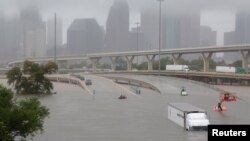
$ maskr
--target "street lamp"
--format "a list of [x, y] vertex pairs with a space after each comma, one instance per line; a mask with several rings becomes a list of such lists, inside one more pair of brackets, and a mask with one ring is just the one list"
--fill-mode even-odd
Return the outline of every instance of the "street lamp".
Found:
[[[139, 40], [138, 42], [139, 34], [138, 36], [139, 24], [141, 23], [137, 22], [136, 24], [137, 26], [137, 30], [136, 28], [137, 34], [137, 53], [139, 50]], [[137, 67], [139, 64], [138, 59], [138, 55], [137, 58]]]
[[160, 74], [161, 64], [161, 59], [160, 61], [161, 57], [160, 55], [161, 47], [161, 5], [164, 0], [156, 0], [159, 1], [159, 50], [158, 54], [159, 58], [159, 63], [158, 70]]
[[56, 12], [54, 16], [55, 16], [54, 19], [55, 17], [54, 22], [54, 29], [55, 27], [54, 32], [54, 63], [57, 63], [57, 56], [56, 58], [57, 52], [57, 17]]

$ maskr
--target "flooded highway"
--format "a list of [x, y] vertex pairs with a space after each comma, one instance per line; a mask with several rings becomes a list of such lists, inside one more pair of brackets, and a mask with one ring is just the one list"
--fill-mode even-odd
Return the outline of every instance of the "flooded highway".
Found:
[[[141, 80], [152, 83], [162, 91], [162, 95], [151, 90], [141, 89], [142, 94], [138, 95], [132, 94], [127, 90], [128, 86], [124, 86], [120, 87], [114, 84], [109, 80], [96, 76], [84, 76], [88, 79], [92, 79], [93, 85], [89, 86], [90, 91], [95, 91], [95, 95], [90, 94], [86, 91], [77, 86], [73, 85], [58, 83], [54, 83], [55, 90], [57, 94], [46, 96], [40, 98], [41, 102], [50, 109], [50, 117], [46, 119], [44, 127], [45, 131], [42, 135], [37, 135], [33, 141], [47, 141], [51, 140], [56, 141], [107, 141], [126, 141], [130, 140], [139, 141], [164, 141], [168, 140], [175, 141], [207, 141], [207, 133], [204, 131], [186, 131], [181, 127], [168, 119], [167, 108], [169, 102], [186, 102], [199, 107], [208, 111], [209, 119], [212, 124], [250, 124], [250, 113], [248, 109], [250, 106], [250, 96], [246, 94], [249, 90], [248, 86], [241, 92], [241, 87], [225, 87], [223, 88], [235, 90], [241, 99], [236, 102], [224, 103], [228, 110], [227, 112], [219, 113], [212, 110], [213, 106], [217, 104], [219, 93], [216, 91], [188, 80], [167, 77], [149, 76], [139, 76], [119, 75], [119, 76]], [[186, 98], [179, 95], [181, 86], [185, 86], [189, 94]], [[125, 100], [119, 100], [118, 98], [121, 94], [124, 94], [129, 98]], [[0, 83], [7, 83], [1, 80]]]

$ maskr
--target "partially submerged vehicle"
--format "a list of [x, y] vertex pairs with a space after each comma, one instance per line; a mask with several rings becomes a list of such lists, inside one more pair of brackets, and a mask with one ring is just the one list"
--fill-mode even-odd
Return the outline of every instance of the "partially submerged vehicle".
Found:
[[120, 99], [127, 99], [127, 96], [122, 94], [117, 98]]
[[236, 100], [236, 96], [233, 94], [229, 92], [224, 92], [226, 91], [222, 92], [221, 93], [219, 97], [218, 104], [218, 105], [213, 107], [213, 110], [217, 112], [218, 111], [227, 111], [227, 109], [224, 105], [223, 107], [222, 104], [224, 102], [235, 102]]
[[169, 103], [168, 108], [168, 117], [169, 119], [182, 127], [187, 130], [207, 130], [207, 127], [210, 123], [207, 117], [207, 112], [204, 110], [194, 106], [187, 103]]
[[182, 86], [180, 94], [182, 96], [187, 96], [188, 94], [184, 86], [183, 88]]

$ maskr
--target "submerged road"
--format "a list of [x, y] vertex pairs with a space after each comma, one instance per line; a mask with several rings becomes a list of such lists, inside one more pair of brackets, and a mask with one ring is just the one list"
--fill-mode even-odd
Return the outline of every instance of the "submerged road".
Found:
[[[139, 141], [164, 141], [168, 140], [175, 141], [207, 141], [207, 134], [203, 131], [186, 131], [181, 127], [169, 120], [167, 116], [167, 106], [169, 102], [187, 102], [204, 109], [208, 111], [210, 122], [213, 124], [250, 124], [250, 114], [248, 110], [250, 106], [250, 97], [245, 93], [236, 95], [244, 99], [231, 103], [223, 103], [229, 109], [227, 112], [219, 113], [212, 111], [212, 107], [217, 104], [218, 92], [214, 90], [187, 80], [167, 77], [149, 76], [142, 76], [120, 75], [119, 76], [141, 80], [154, 84], [162, 91], [162, 95], [153, 91], [145, 89], [141, 89], [142, 94], [138, 96], [127, 91], [128, 86], [117, 86], [109, 80], [101, 77], [88, 75], [84, 77], [92, 80], [93, 85], [87, 87], [91, 91], [95, 90], [95, 96], [77, 86], [58, 83], [53, 83], [58, 94], [41, 97], [41, 102], [45, 105], [50, 108], [50, 117], [45, 120], [45, 132], [41, 135], [35, 136], [34, 141], [46, 141], [50, 140], [57, 141], [84, 141], [126, 141], [130, 140]], [[185, 97], [179, 96], [180, 86], [185, 86], [190, 96]], [[124, 100], [117, 99], [121, 93], [127, 95], [128, 99]], [[0, 81], [0, 83], [6, 83], [6, 81]], [[245, 88], [245, 92], [250, 88]], [[235, 91], [240, 88], [234, 88]]]

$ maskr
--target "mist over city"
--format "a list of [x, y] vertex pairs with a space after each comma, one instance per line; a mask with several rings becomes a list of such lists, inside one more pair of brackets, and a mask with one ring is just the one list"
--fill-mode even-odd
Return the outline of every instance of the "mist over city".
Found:
[[168, 141], [196, 141], [225, 140], [230, 136], [237, 140], [249, 140], [250, 126], [250, 113], [248, 108], [250, 104], [250, 0], [0, 0], [0, 141]]
[[[1, 62], [13, 59], [27, 58], [49, 56], [53, 55], [52, 50], [54, 43], [54, 15], [57, 14], [58, 22], [57, 39], [58, 55], [79, 55], [102, 52], [132, 51], [137, 49], [137, 40], [139, 41], [139, 50], [144, 50], [157, 49], [158, 45], [159, 2], [152, 0], [93, 0], [0, 0], [0, 26]], [[162, 2], [162, 48], [179, 48], [196, 47], [231, 44], [249, 43], [249, 30], [244, 30], [244, 24], [248, 25], [250, 21], [245, 19], [249, 19], [249, 13], [248, 9], [249, 1], [245, 0], [219, 0], [221, 1], [213, 0], [208, 1], [204, 0], [167, 0]], [[88, 36], [82, 37], [75, 35], [72, 30], [84, 30], [83, 24], [88, 24], [95, 30], [92, 30], [92, 37]], [[233, 33], [244, 36], [245, 40], [239, 41], [238, 36], [232, 39], [234, 40], [229, 39]], [[33, 29], [24, 29], [27, 24], [34, 26]], [[139, 39], [135, 36], [138, 27]], [[236, 33], [241, 31], [248, 32], [245, 34]], [[28, 35], [29, 32], [35, 35], [32, 37]], [[36, 36], [36, 41], [31, 43], [31, 41]]]

